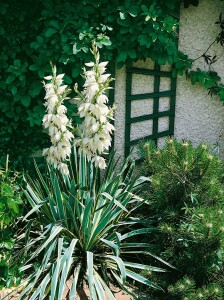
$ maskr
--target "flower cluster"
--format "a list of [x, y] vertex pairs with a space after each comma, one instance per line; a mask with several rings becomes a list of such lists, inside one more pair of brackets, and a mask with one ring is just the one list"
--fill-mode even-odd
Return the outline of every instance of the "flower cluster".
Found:
[[59, 169], [62, 173], [68, 175], [69, 173], [67, 165], [64, 161], [70, 157], [71, 151], [71, 141], [74, 137], [68, 128], [72, 128], [71, 122], [66, 115], [67, 110], [63, 103], [64, 99], [69, 99], [67, 96], [70, 90], [68, 89], [67, 85], [63, 85], [63, 80], [64, 74], [56, 75], [56, 69], [55, 65], [52, 69], [54, 75], [45, 77], [45, 81], [46, 80], [50, 82], [48, 83], [43, 82], [46, 93], [45, 99], [46, 99], [45, 105], [47, 109], [47, 114], [44, 115], [43, 120], [43, 126], [48, 130], [51, 140], [52, 146], [49, 148], [43, 150], [43, 155], [47, 156], [47, 161], [55, 167]]
[[78, 100], [78, 111], [81, 118], [84, 118], [83, 124], [79, 129], [79, 137], [81, 137], [74, 142], [79, 147], [79, 151], [81, 151], [86, 155], [88, 160], [90, 160], [98, 167], [103, 169], [107, 166], [104, 157], [102, 156], [110, 147], [112, 138], [111, 135], [114, 130], [114, 126], [110, 122], [113, 118], [114, 108], [109, 108], [107, 104], [108, 102], [108, 98], [106, 94], [107, 90], [110, 89], [109, 84], [112, 79], [110, 79], [110, 74], [105, 74], [106, 68], [108, 62], [99, 62], [99, 53], [94, 46], [92, 52], [96, 61], [84, 64], [91, 69], [87, 70], [84, 67], [84, 79], [85, 77], [84, 90], [80, 93], [77, 89], [76, 85], [75, 90], [78, 95], [74, 100]]
[[[110, 75], [105, 73], [108, 62], [99, 62], [99, 52], [94, 45], [92, 52], [95, 58], [95, 62], [86, 63], [86, 66], [90, 68], [89, 70], [84, 69], [84, 73], [83, 77], [85, 78], [84, 88], [82, 92], [78, 91], [77, 86], [75, 86], [75, 92], [79, 95], [73, 100], [78, 101], [78, 112], [83, 121], [82, 125], [78, 129], [78, 137], [74, 143], [84, 155], [96, 165], [94, 166], [104, 169], [106, 165], [105, 159], [102, 155], [106, 153], [111, 145], [112, 135], [114, 127], [110, 122], [113, 118], [114, 108], [109, 108], [107, 104], [108, 100], [106, 93], [109, 88], [109, 84], [111, 80]], [[69, 175], [69, 170], [65, 162], [69, 157], [71, 153], [71, 142], [74, 138], [73, 134], [70, 132], [69, 128], [73, 128], [71, 123], [66, 114], [67, 110], [63, 103], [64, 99], [69, 99], [67, 96], [70, 91], [66, 85], [63, 85], [63, 80], [64, 74], [56, 75], [56, 67], [53, 67], [53, 75], [45, 77], [48, 83], [44, 83], [46, 94], [45, 98], [46, 100], [45, 105], [47, 109], [47, 113], [43, 119], [43, 125], [48, 131], [51, 139], [52, 147], [43, 150], [43, 155], [47, 156], [47, 161], [64, 174]]]

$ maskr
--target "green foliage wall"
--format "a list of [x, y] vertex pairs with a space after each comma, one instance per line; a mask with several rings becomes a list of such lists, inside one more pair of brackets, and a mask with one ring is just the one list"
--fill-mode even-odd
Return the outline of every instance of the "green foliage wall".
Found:
[[[92, 40], [95, 39], [99, 48], [103, 48], [102, 58], [113, 62], [117, 61], [121, 65], [125, 62], [129, 63], [134, 60], [149, 57], [161, 64], [167, 61], [171, 64], [178, 61], [180, 56], [177, 50], [177, 20], [169, 14], [177, 9], [179, 0], [171, 0], [147, 1], [143, 0], [133, 1], [128, 0], [122, 1], [91, 0], [81, 1], [53, 1], [47, 0], [35, 1], [9, 1], [3, 0], [0, 4], [0, 41], [1, 47], [0, 70], [0, 156], [4, 160], [7, 152], [15, 163], [23, 162], [27, 155], [44, 146], [47, 140], [40, 125], [44, 112], [43, 102], [44, 94], [41, 81], [51, 70], [49, 62], [53, 61], [58, 67], [58, 72], [66, 73], [65, 82], [71, 84], [77, 81], [84, 61], [90, 59], [89, 48]], [[179, 62], [179, 69], [183, 67]]]

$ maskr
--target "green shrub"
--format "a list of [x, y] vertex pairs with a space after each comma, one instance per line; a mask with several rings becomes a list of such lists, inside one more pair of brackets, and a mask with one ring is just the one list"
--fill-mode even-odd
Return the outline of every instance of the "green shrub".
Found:
[[[203, 289], [203, 299], [222, 299], [223, 295], [223, 258], [222, 258], [224, 247], [223, 238], [224, 212], [223, 208], [224, 198], [224, 192], [222, 179], [223, 175], [223, 166], [221, 161], [210, 153], [208, 147], [202, 144], [195, 148], [190, 142], [179, 142], [171, 139], [166, 141], [164, 148], [160, 150], [156, 148], [153, 142], [144, 143], [141, 148], [144, 160], [141, 167], [142, 172], [147, 175], [151, 174], [151, 184], [145, 192], [148, 196], [149, 205], [148, 210], [143, 213], [155, 217], [155, 224], [160, 233], [154, 236], [154, 243], [159, 245], [158, 250], [162, 258], [168, 261], [178, 269], [166, 274], [158, 279], [157, 283], [162, 285], [166, 291], [166, 296], [157, 292], [158, 299], [174, 299], [174, 294], [176, 299], [195, 299], [198, 289]], [[193, 284], [188, 285], [183, 284], [186, 278], [185, 275]], [[217, 296], [213, 295], [211, 290], [217, 287], [218, 291]], [[209, 291], [205, 297], [205, 290]]]
[[18, 269], [19, 265], [12, 264], [12, 252], [14, 244], [16, 238], [16, 234], [17, 226], [16, 225], [18, 217], [22, 214], [22, 209], [21, 190], [17, 182], [20, 181], [18, 173], [13, 173], [8, 170], [8, 166], [6, 166], [6, 169], [0, 168], [0, 289], [5, 286], [10, 287], [19, 283], [20, 277]]
[[50, 168], [47, 176], [43, 177], [38, 170], [38, 180], [33, 181], [28, 180], [25, 194], [33, 209], [25, 217], [29, 225], [25, 233], [26, 244], [23, 252], [26, 257], [26, 262], [22, 270], [30, 270], [30, 276], [23, 281], [26, 286], [19, 298], [28, 297], [43, 299], [47, 294], [52, 299], [60, 300], [65, 292], [66, 285], [70, 283], [69, 294], [70, 299], [75, 299], [76, 291], [86, 282], [89, 287], [92, 299], [105, 299], [104, 291], [110, 299], [115, 299], [110, 289], [111, 285], [118, 286], [130, 294], [132, 289], [127, 289], [133, 281], [145, 284], [154, 288], [160, 288], [139, 274], [139, 270], [145, 269], [157, 272], [164, 272], [164, 269], [142, 264], [138, 259], [137, 255], [147, 254], [155, 257], [153, 253], [149, 252], [150, 244], [142, 243], [136, 243], [134, 239], [138, 235], [152, 232], [155, 230], [147, 220], [141, 220], [132, 216], [135, 211], [144, 201], [138, 196], [138, 192], [146, 178], [132, 178], [134, 163], [129, 159], [116, 171], [116, 162], [112, 154], [107, 168], [100, 181], [99, 174], [99, 169], [93, 167], [92, 163], [88, 163], [86, 157], [82, 155], [79, 157], [75, 155], [73, 161], [73, 173], [69, 176], [60, 174]]

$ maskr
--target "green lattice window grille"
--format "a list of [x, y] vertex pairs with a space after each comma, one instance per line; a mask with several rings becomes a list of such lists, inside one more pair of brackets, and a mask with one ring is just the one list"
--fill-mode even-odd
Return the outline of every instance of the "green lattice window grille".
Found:
[[[152, 68], [143, 68], [130, 66], [126, 68], [126, 104], [125, 127], [125, 157], [129, 154], [131, 149], [137, 145], [142, 140], [147, 139], [152, 139], [157, 143], [159, 139], [174, 135], [175, 104], [176, 100], [176, 79], [172, 77], [172, 71], [162, 70], [159, 65], [155, 64]], [[139, 90], [136, 93], [133, 89], [134, 86], [140, 85], [140, 90], [142, 83], [140, 79], [138, 80], [135, 79], [136, 75], [144, 79], [142, 88], [143, 92]], [[147, 86], [152, 88], [150, 91], [146, 92]], [[137, 137], [135, 137], [136, 128], [138, 129], [137, 133]], [[138, 115], [134, 115], [136, 110], [138, 110]]]

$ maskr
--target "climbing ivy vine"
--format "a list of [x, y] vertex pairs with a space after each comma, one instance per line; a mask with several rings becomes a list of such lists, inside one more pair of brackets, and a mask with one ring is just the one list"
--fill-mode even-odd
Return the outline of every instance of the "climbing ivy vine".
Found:
[[[216, 26], [219, 26], [219, 32], [212, 43], [208, 46], [204, 53], [203, 53], [198, 57], [196, 59], [192, 60], [192, 67], [191, 65], [192, 70], [187, 69], [185, 70], [187, 77], [191, 80], [192, 84], [198, 83], [205, 87], [209, 92], [211, 96], [215, 94], [219, 95], [220, 99], [224, 102], [224, 85], [221, 81], [221, 77], [218, 75], [219, 74], [212, 69], [213, 65], [223, 56], [217, 57], [217, 55], [216, 54], [212, 55], [209, 54], [209, 51], [214, 44], [218, 44], [222, 47], [224, 47], [224, 22], [223, 13], [221, 12], [218, 19], [215, 23]], [[208, 71], [202, 70], [199, 68], [195, 68], [196, 63], [197, 65], [197, 60], [201, 58], [205, 59], [204, 60], [204, 62], [207, 67]], [[200, 1], [197, 1], [197, 5], [198, 3]]]
[[[191, 70], [194, 61], [178, 50], [178, 15], [180, 3], [184, 2], [185, 7], [198, 4], [198, 1], [190, 0], [138, 0], [134, 1], [128, 0], [94, 0], [77, 1], [67, 0], [38, 0], [28, 1], [2, 0], [0, 4], [0, 42], [1, 46], [0, 69], [0, 161], [9, 153], [11, 158], [18, 165], [23, 165], [28, 155], [41, 148], [46, 147], [47, 139], [40, 126], [44, 111], [43, 101], [44, 95], [41, 81], [50, 71], [50, 61], [57, 65], [58, 73], [66, 73], [65, 82], [70, 85], [74, 82], [82, 82], [80, 76], [83, 62], [91, 59], [89, 49], [93, 39], [101, 50], [103, 60], [109, 60], [112, 64], [117, 63], [118, 67], [136, 60], [150, 58], [161, 65], [167, 63], [173, 65], [173, 76], [184, 74], [185, 70]], [[193, 83], [198, 82], [210, 89], [211, 93], [218, 93], [224, 100], [224, 96], [218, 75], [211, 72], [204, 73], [199, 70], [187, 72]], [[71, 117], [75, 118], [74, 109], [68, 107]]]

